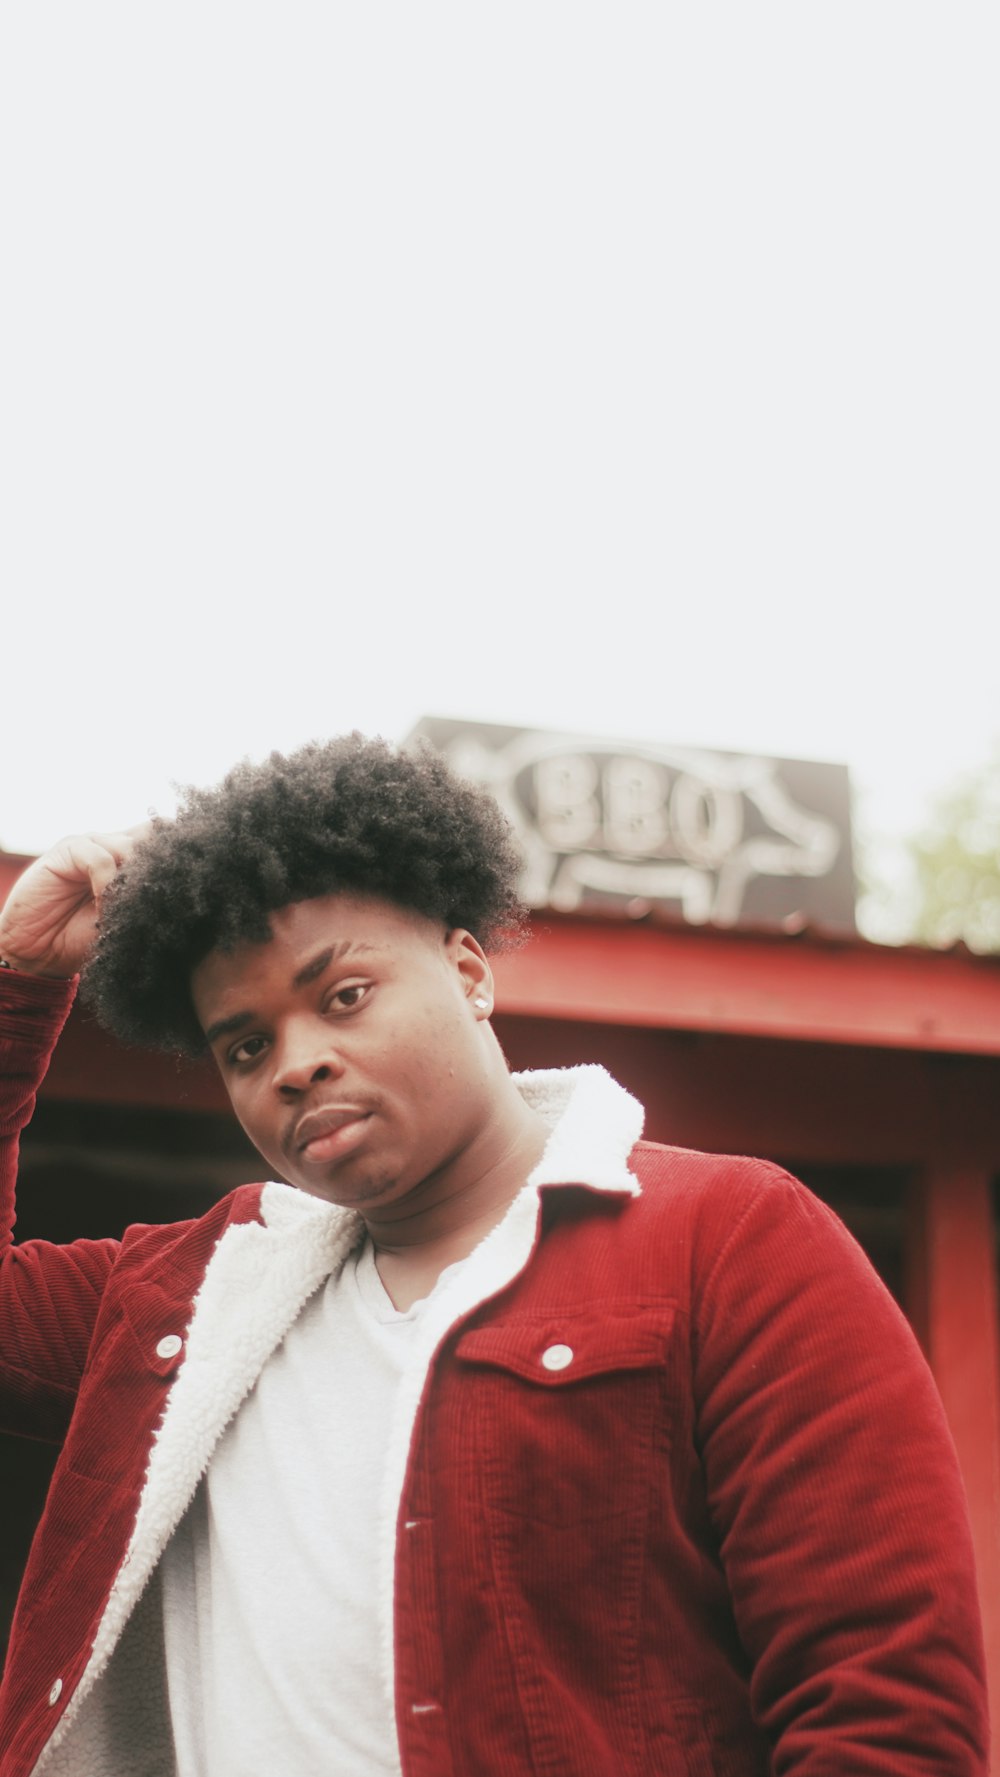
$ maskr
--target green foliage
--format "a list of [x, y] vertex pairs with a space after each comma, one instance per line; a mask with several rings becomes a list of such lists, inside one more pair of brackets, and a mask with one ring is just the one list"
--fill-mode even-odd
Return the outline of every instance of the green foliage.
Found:
[[928, 827], [910, 845], [920, 895], [914, 936], [932, 945], [945, 946], [963, 939], [973, 951], [1000, 952], [1000, 746], [985, 765], [961, 778], [935, 804]]

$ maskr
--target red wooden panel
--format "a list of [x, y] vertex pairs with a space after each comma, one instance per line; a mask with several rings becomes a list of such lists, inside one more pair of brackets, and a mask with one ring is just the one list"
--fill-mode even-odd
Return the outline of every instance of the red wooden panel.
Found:
[[[983, 1171], [940, 1168], [925, 1174], [923, 1197], [925, 1237], [927, 1341], [929, 1356], [954, 1435], [968, 1494], [979, 1575], [994, 1723], [1000, 1722], [1000, 1318], [991, 1180]], [[995, 1737], [992, 1772], [1000, 1777], [1000, 1736]]]
[[539, 915], [532, 943], [495, 961], [500, 1010], [537, 1016], [849, 1044], [1000, 1055], [1000, 959], [911, 948], [897, 949], [848, 940], [695, 929]]
[[583, 1061], [600, 1061], [645, 1105], [650, 1139], [714, 1151], [780, 1156], [792, 1162], [916, 1168], [935, 1160], [1000, 1170], [1000, 1057], [946, 1055], [628, 1027], [573, 1020], [563, 1021], [499, 1014], [494, 1023], [513, 1067], [560, 1067]]
[[85, 1007], [77, 1003], [55, 1053], [40, 1096], [113, 1105], [144, 1105], [152, 1107], [215, 1111], [227, 1109], [229, 1102], [214, 1064], [209, 1060], [194, 1062], [164, 1054], [123, 1048], [97, 1024]]

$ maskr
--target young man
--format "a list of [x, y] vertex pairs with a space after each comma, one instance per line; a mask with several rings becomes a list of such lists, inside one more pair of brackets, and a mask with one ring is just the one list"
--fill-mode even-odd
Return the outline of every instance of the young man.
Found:
[[316, 1777], [493, 1777], [791, 1777], [986, 1773], [984, 1684], [972, 1560], [961, 1485], [934, 1387], [904, 1320], [837, 1219], [776, 1167], [642, 1144], [640, 1107], [598, 1067], [511, 1077], [492, 1031], [489, 950], [517, 920], [516, 859], [498, 810], [431, 756], [408, 757], [356, 736], [237, 771], [144, 834], [67, 840], [25, 873], [0, 918], [1, 1179], [11, 1224], [15, 1149], [82, 967], [98, 1013], [125, 1040], [214, 1053], [236, 1113], [276, 1180], [236, 1191], [195, 1223], [129, 1229], [123, 1240], [6, 1247], [1, 1302], [0, 1390], [9, 1427], [63, 1446], [18, 1605], [0, 1720], [0, 1777]]

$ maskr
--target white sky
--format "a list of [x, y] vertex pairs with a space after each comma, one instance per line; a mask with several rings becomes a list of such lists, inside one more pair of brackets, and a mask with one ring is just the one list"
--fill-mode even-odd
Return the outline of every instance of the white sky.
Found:
[[354, 726], [400, 738], [424, 712], [849, 762], [867, 826], [891, 835], [918, 825], [929, 795], [1000, 737], [998, 556], [1000, 17], [995, 6], [887, 3], [680, 6], [613, 4], [177, 4], [160, 8], [92, 2], [7, 9], [0, 48], [0, 843], [36, 851], [66, 830], [129, 823], [172, 805], [171, 780], [214, 781], [234, 759]]

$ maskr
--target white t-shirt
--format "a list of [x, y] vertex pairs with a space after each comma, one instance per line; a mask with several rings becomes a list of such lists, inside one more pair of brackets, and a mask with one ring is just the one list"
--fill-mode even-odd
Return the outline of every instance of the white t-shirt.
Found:
[[[443, 1332], [466, 1305], [459, 1287], [472, 1257], [444, 1270], [430, 1295], [402, 1314], [395, 1309], [378, 1276], [369, 1241], [313, 1296], [261, 1374], [256, 1386], [220, 1440], [205, 1478], [163, 1557], [165, 1649], [177, 1777], [372, 1777], [400, 1777], [393, 1686], [391, 1579], [385, 1587], [385, 1550], [394, 1549], [399, 1500], [389, 1445], [409, 1432], [430, 1359]], [[499, 1228], [478, 1248], [476, 1299], [484, 1293], [483, 1254], [495, 1289], [527, 1258], [537, 1211], [537, 1195], [523, 1192]]]

